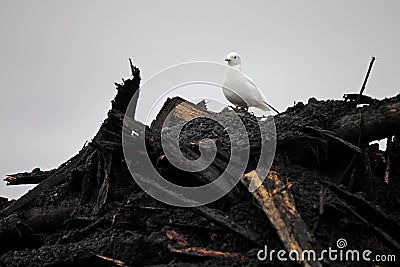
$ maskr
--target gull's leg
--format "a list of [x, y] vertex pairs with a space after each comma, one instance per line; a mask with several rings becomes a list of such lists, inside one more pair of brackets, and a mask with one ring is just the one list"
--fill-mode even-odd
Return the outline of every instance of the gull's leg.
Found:
[[238, 111], [238, 107], [231, 105], [233, 106], [229, 105], [228, 107], [230, 107], [233, 111], [237, 112]]
[[248, 111], [248, 107], [246, 106], [237, 106], [237, 109], [241, 111]]

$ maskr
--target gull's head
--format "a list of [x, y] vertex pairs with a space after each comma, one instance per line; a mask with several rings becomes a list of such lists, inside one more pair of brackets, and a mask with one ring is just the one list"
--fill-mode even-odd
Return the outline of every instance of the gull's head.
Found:
[[236, 66], [241, 64], [241, 59], [239, 54], [235, 52], [231, 52], [226, 56], [225, 60], [228, 64], [230, 66]]

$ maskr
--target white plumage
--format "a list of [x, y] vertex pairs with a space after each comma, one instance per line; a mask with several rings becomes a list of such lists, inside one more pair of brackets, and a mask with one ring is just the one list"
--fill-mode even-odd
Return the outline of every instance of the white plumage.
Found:
[[267, 104], [263, 95], [259, 89], [252, 80], [245, 74], [241, 70], [241, 59], [239, 55], [235, 52], [230, 52], [227, 56], [225, 60], [230, 68], [226, 72], [225, 77], [223, 85], [223, 93], [227, 100], [238, 107], [255, 107], [265, 111], [269, 111], [270, 110]]

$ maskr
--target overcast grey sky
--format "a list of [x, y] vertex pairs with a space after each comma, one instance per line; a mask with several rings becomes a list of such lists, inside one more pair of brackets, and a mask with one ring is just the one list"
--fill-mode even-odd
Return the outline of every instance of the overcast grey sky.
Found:
[[[371, 56], [376, 55], [377, 59], [367, 87], [366, 93], [375, 97], [393, 96], [399, 93], [400, 61], [400, 15], [400, 1], [345, 0], [341, 1], [218, 1], [53, 1], [4, 1], [0, 1], [0, 131], [0, 177], [4, 178], [6, 174], [31, 170], [36, 167], [49, 169], [57, 166], [75, 154], [96, 133], [110, 106], [110, 101], [116, 93], [113, 83], [130, 75], [128, 60], [129, 56], [140, 69], [144, 80], [159, 71], [172, 65], [195, 60], [223, 62], [225, 55], [231, 51], [237, 51], [242, 55], [243, 70], [254, 79], [271, 104], [281, 110], [299, 101], [305, 101], [311, 96], [321, 99], [341, 98], [344, 93], [358, 91], [361, 84]], [[27, 191], [29, 186], [6, 187], [0, 182], [0, 196], [14, 198]]]

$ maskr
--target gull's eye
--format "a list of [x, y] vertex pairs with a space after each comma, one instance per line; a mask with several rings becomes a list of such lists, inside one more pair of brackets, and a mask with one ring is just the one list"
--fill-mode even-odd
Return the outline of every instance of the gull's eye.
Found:
[[238, 56], [234, 56], [235, 60], [237, 57]]

